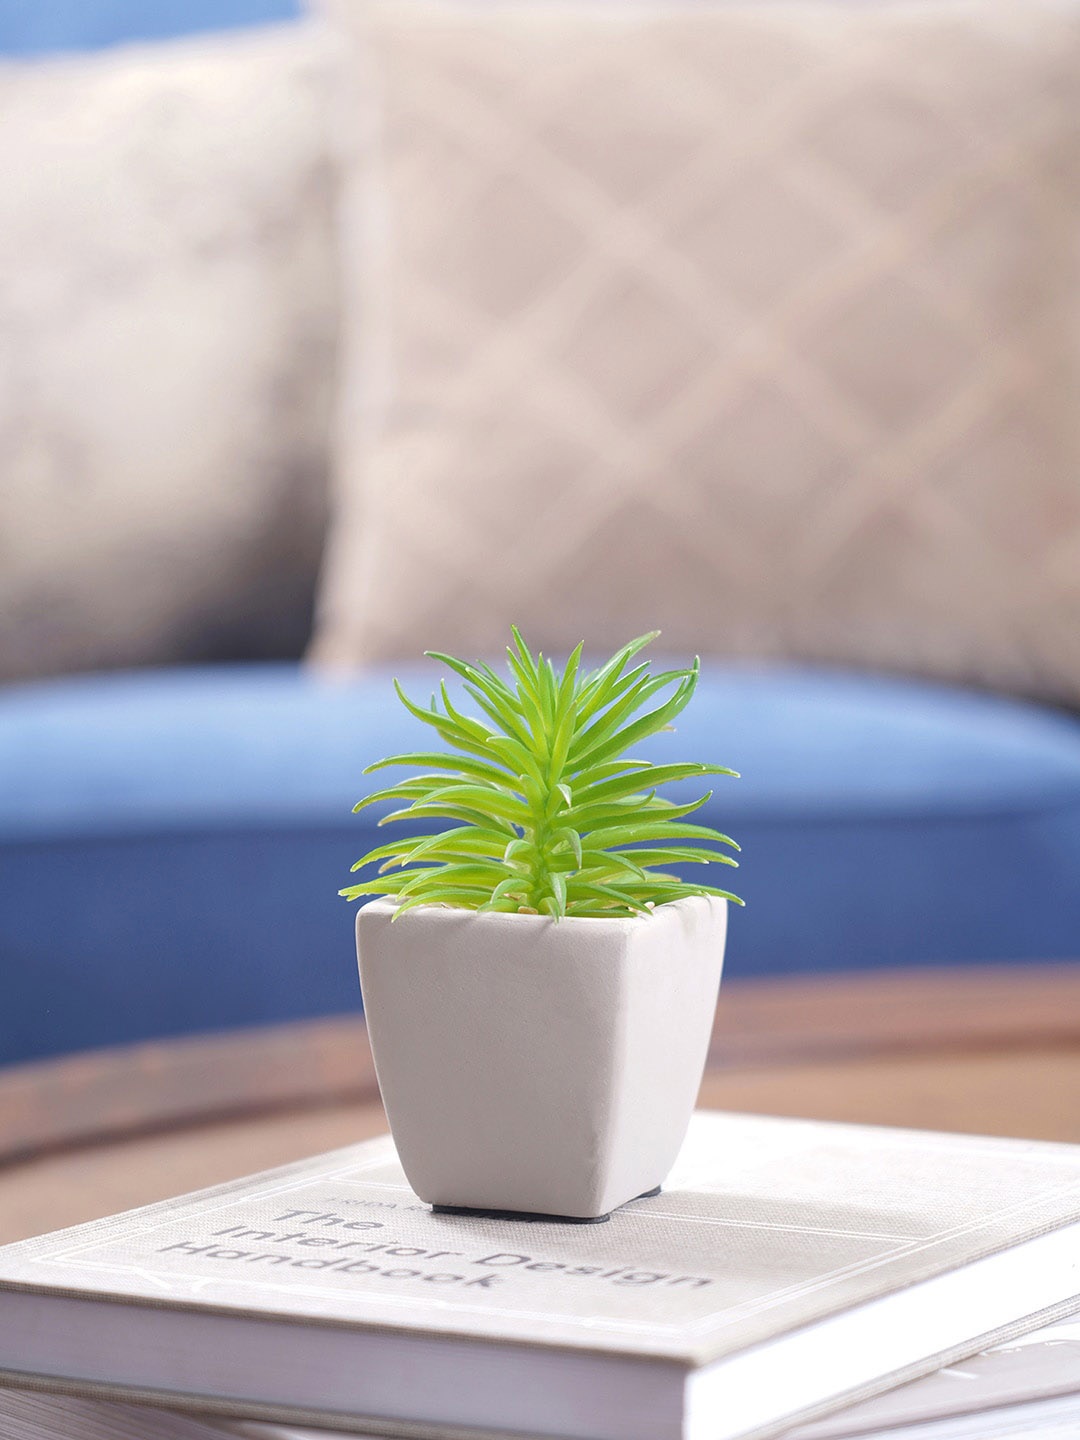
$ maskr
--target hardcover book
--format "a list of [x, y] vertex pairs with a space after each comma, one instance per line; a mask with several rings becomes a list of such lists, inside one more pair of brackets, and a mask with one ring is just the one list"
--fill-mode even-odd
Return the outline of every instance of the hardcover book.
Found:
[[[817, 1421], [785, 1432], [784, 1440], [1012, 1440], [1074, 1440], [1080, 1433], [1080, 1322], [1066, 1321], [1047, 1327]], [[266, 1423], [227, 1420], [26, 1390], [0, 1392], [0, 1435], [5, 1440], [336, 1440], [344, 1440], [340, 1433]], [[353, 1435], [352, 1440], [378, 1440], [372, 1436]]]
[[201, 1412], [439, 1440], [488, 1431], [614, 1440], [760, 1440], [1080, 1310], [1080, 1147], [722, 1114], [698, 1114], [665, 1189], [592, 1226], [434, 1214], [409, 1191], [388, 1137], [182, 1198], [0, 1249], [0, 1379], [5, 1385], [158, 1403]]

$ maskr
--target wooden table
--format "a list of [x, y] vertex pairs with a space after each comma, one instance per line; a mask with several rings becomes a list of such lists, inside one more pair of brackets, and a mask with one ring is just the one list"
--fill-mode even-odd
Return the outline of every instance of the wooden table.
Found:
[[[0, 1071], [0, 1242], [75, 1223], [366, 1138], [386, 1128], [362, 1021], [347, 1017], [105, 1051]], [[938, 970], [724, 983], [701, 1102], [706, 1107], [1080, 1142], [1080, 964]]]

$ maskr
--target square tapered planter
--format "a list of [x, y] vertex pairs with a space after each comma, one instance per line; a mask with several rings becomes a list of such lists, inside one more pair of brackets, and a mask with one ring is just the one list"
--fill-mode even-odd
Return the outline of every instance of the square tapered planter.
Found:
[[548, 1214], [582, 1219], [598, 1217], [663, 1183], [684, 1138], [704, 1068], [721, 974], [726, 928], [726, 901], [712, 897], [692, 897], [658, 907], [650, 917], [584, 918], [477, 912], [439, 906], [417, 907], [392, 924], [395, 902], [377, 899], [357, 914], [357, 939], [362, 993], [378, 1079], [398, 1154], [412, 1189], [432, 1205]]

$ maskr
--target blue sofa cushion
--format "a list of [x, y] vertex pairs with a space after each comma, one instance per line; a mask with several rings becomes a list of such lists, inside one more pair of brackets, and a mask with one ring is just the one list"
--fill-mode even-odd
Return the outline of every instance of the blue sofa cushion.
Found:
[[[352, 908], [336, 896], [353, 860], [375, 841], [373, 812], [351, 815], [353, 801], [390, 778], [360, 774], [370, 760], [412, 747], [427, 732], [398, 705], [385, 670], [345, 684], [327, 683], [291, 665], [253, 665], [56, 680], [0, 690], [0, 937], [5, 1003], [0, 1010], [0, 1062], [103, 1044], [349, 1010], [360, 1003], [352, 950]], [[723, 872], [748, 903], [732, 917], [728, 973], [735, 975], [1069, 957], [1080, 951], [1080, 725], [1071, 718], [1017, 702], [887, 678], [795, 669], [756, 670], [712, 665], [676, 730], [634, 750], [654, 758], [713, 760], [735, 766], [744, 778], [720, 781], [701, 817], [741, 841], [743, 869]], [[405, 686], [426, 699], [432, 671], [405, 671]]]
[[258, 23], [295, 18], [301, 11], [301, 0], [0, 0], [0, 55], [31, 55], [54, 51], [92, 49], [123, 42], [165, 39], [202, 31], [221, 30]]

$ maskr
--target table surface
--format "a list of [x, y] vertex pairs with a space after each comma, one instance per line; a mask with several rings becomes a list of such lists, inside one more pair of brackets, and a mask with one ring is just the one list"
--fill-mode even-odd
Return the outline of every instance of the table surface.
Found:
[[[700, 1102], [709, 1108], [1080, 1142], [1080, 964], [1063, 964], [904, 971], [724, 983]], [[337, 1018], [278, 1027], [166, 1041], [0, 1070], [0, 1241], [8, 1241], [125, 1209], [367, 1138], [386, 1128], [362, 1020]]]

